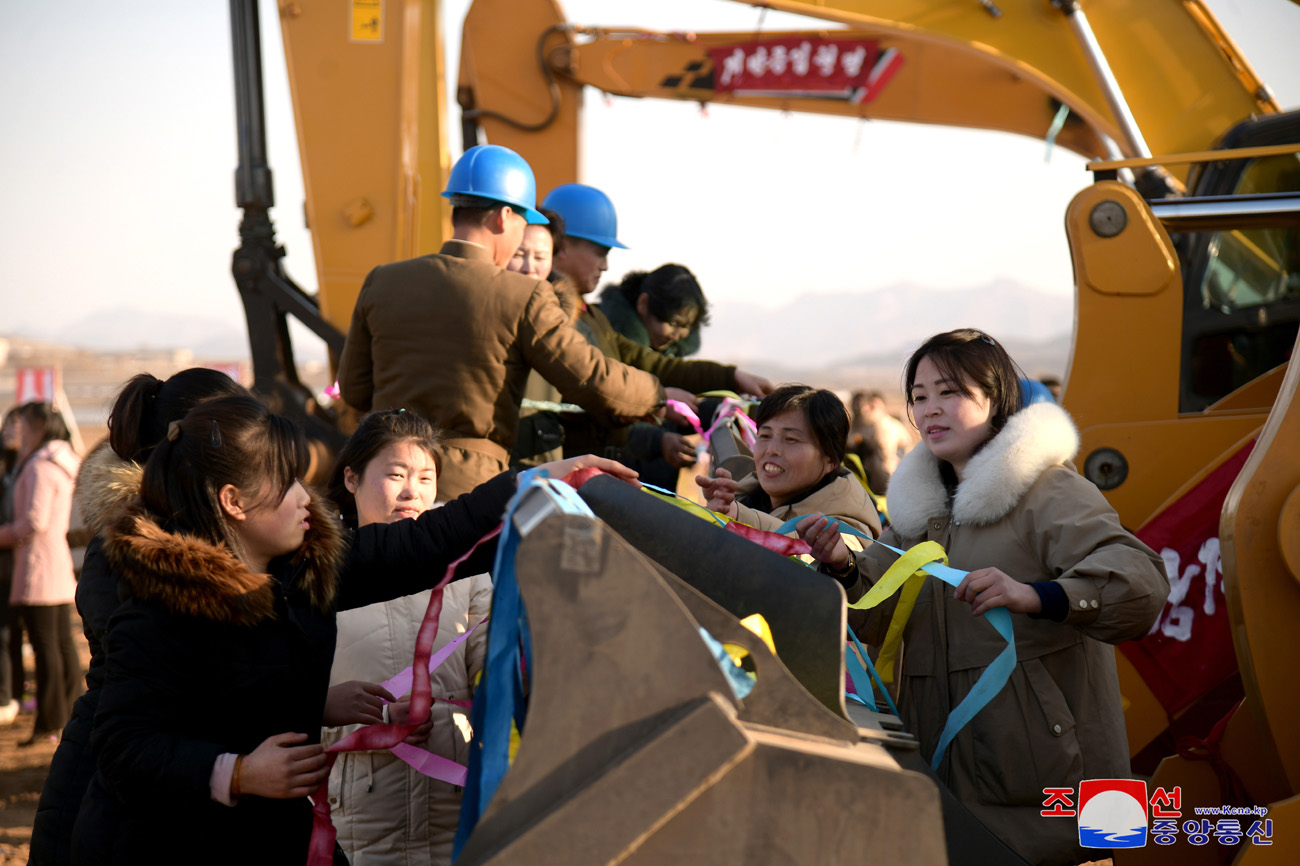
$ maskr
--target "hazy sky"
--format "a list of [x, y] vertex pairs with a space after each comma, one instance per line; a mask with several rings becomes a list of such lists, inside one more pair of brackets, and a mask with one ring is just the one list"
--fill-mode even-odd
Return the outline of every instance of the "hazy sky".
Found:
[[[620, 235], [634, 249], [612, 253], [611, 274], [678, 260], [695, 270], [711, 299], [754, 299], [773, 306], [802, 293], [865, 290], [904, 280], [937, 287], [968, 288], [1004, 275], [1049, 292], [1070, 293], [1071, 276], [1062, 220], [1069, 199], [1090, 180], [1081, 159], [1058, 148], [1046, 163], [1044, 142], [1002, 134], [711, 107], [706, 117], [692, 104], [587, 96], [585, 180], [609, 191], [620, 210]], [[113, 306], [210, 315], [215, 323], [242, 328], [242, 308], [228, 268], [240, 218], [232, 200], [236, 158], [228, 3], [214, 1], [169, 3], [135, 0], [28, 3], [2, 0], [7, 18], [0, 36], [0, 112], [6, 129], [0, 139], [4, 296], [0, 332], [59, 329]], [[316, 284], [309, 237], [302, 224], [302, 189], [274, 0], [262, 0], [270, 147], [278, 206], [273, 214], [291, 275], [311, 292]], [[1210, 6], [1285, 108], [1300, 106], [1300, 7], [1287, 0], [1210, 0]], [[748, 29], [758, 24], [759, 10], [718, 0], [581, 0], [563, 4], [571, 20], [587, 24], [638, 25], [660, 29]], [[458, 34], [467, 0], [446, 3], [450, 34]], [[810, 199], [825, 215], [818, 225], [799, 222]], [[799, 27], [799, 20], [768, 14], [764, 28]], [[770, 180], [776, 170], [801, 179], [794, 188]], [[661, 147], [664, 139], [689, 142], [689, 147]], [[627, 143], [647, 141], [641, 154]]]

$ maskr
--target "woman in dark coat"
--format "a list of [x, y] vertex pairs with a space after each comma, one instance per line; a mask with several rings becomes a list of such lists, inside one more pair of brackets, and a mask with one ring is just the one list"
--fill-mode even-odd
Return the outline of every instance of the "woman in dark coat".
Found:
[[[126, 599], [113, 616], [105, 639], [106, 675], [92, 738], [98, 769], [78, 815], [73, 842], [73, 863], [303, 863], [313, 820], [308, 800], [328, 771], [319, 736], [336, 636], [335, 611], [410, 594], [438, 583], [447, 565], [497, 525], [515, 484], [508, 472], [416, 520], [366, 526], [345, 539], [333, 511], [311, 496], [296, 479], [305, 450], [298, 427], [248, 398], [228, 398], [201, 403], [172, 429], [145, 466], [140, 502], [104, 531], [104, 555], [119, 576]], [[633, 474], [610, 462], [589, 457], [546, 466], [556, 477], [588, 464], [630, 478]], [[492, 551], [486, 547], [460, 567], [464, 576], [481, 572]]]
[[178, 372], [165, 381], [144, 372], [132, 378], [122, 387], [108, 419], [109, 436], [87, 456], [78, 472], [74, 498], [86, 526], [94, 535], [86, 550], [76, 589], [76, 604], [91, 655], [86, 675], [86, 691], [76, 700], [45, 781], [33, 827], [29, 866], [68, 866], [71, 862], [71, 840], [78, 809], [95, 769], [89, 746], [90, 734], [104, 676], [104, 658], [101, 641], [110, 616], [119, 604], [117, 578], [104, 559], [101, 529], [139, 493], [142, 467], [172, 420], [178, 420], [202, 400], [249, 393], [224, 373], [205, 368], [192, 368]]

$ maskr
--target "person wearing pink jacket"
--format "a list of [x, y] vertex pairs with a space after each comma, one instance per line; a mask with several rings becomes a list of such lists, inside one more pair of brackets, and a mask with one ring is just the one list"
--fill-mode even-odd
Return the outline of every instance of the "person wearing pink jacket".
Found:
[[82, 673], [72, 633], [71, 614], [76, 586], [71, 552], [67, 543], [74, 483], [80, 462], [68, 441], [68, 430], [60, 414], [49, 404], [33, 402], [20, 406], [15, 419], [19, 429], [19, 469], [14, 494], [12, 522], [0, 525], [0, 547], [14, 549], [14, 563], [10, 604], [28, 632], [36, 660], [37, 709], [33, 734], [22, 746], [45, 741], [56, 742], [82, 686]]

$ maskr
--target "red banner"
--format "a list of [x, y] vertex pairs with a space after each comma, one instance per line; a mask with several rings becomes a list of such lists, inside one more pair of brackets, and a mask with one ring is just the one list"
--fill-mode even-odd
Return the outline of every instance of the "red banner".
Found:
[[1219, 541], [1219, 525], [1224, 499], [1254, 446], [1251, 442], [1134, 534], [1162, 556], [1170, 582], [1170, 596], [1154, 627], [1143, 640], [1121, 643], [1120, 649], [1131, 662], [1168, 713], [1174, 714], [1238, 671], [1223, 589]]
[[59, 371], [54, 366], [44, 367], [19, 367], [16, 372], [14, 405], [20, 405], [30, 402], [56, 403], [61, 386]]
[[844, 98], [856, 104], [871, 102], [902, 65], [903, 59], [896, 49], [883, 49], [875, 40], [854, 40], [793, 37], [773, 40], [758, 40], [710, 49], [709, 53], [714, 65], [714, 92], [753, 96], [769, 95]]

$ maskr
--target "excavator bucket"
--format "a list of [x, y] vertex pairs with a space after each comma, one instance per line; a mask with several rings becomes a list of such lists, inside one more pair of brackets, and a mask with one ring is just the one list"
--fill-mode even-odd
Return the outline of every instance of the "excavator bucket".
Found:
[[[598, 477], [584, 484], [579, 493], [601, 519], [571, 514], [540, 514], [521, 505], [515, 522], [522, 535], [514, 567], [528, 619], [532, 651], [528, 711], [516, 757], [457, 859], [458, 866], [520, 862], [589, 864], [689, 862], [823, 864], [878, 862], [906, 864], [1014, 864], [1022, 862], [939, 786], [895, 717], [865, 711], [850, 721], [843, 708], [845, 599], [837, 583], [612, 478]], [[701, 633], [747, 652], [756, 681], [746, 697], [738, 698]], [[767, 618], [779, 657], [737, 620], [754, 612]]]

